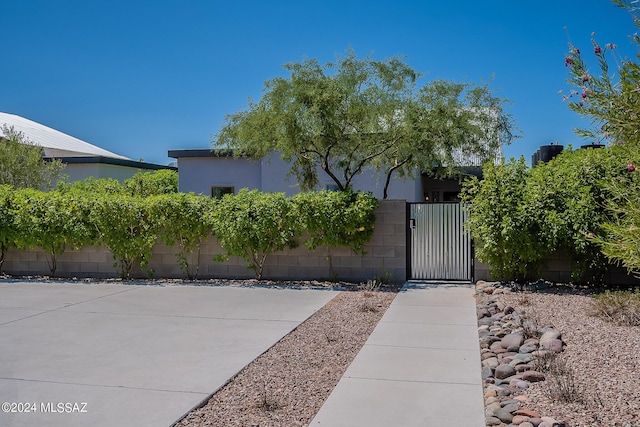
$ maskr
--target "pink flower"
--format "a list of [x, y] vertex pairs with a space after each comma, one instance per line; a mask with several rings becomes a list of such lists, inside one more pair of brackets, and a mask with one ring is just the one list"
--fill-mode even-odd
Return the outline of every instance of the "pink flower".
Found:
[[605, 46], [609, 49], [616, 49], [617, 47], [617, 45], [615, 44], [610, 43]]
[[635, 166], [631, 163], [630, 163], [627, 168], [627, 171], [630, 172], [634, 172], [636, 170]]
[[594, 52], [596, 55], [601, 54], [602, 50], [601, 50], [600, 46], [596, 45], [595, 44]]
[[566, 56], [565, 61], [565, 65], [566, 67], [570, 65], [573, 65], [574, 62], [572, 58], [568, 56]]
[[589, 81], [589, 76], [587, 74], [583, 74], [582, 79], [583, 83], [585, 83]]

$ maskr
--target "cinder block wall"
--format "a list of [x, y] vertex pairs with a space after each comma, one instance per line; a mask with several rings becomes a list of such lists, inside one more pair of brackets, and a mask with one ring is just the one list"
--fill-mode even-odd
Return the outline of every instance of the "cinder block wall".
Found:
[[[574, 262], [569, 255], [561, 253], [554, 253], [543, 260], [541, 271], [540, 278], [549, 281], [559, 283], [567, 283], [572, 282], [571, 274]], [[613, 267], [605, 275], [603, 279], [605, 284], [614, 285], [637, 285], [640, 281], [635, 275], [627, 273], [627, 270], [621, 267]], [[475, 280], [494, 280], [491, 276], [487, 265], [475, 259], [474, 270], [474, 276]]]
[[[382, 200], [376, 212], [376, 225], [372, 239], [366, 246], [366, 255], [359, 255], [346, 248], [333, 248], [330, 253], [325, 246], [309, 252], [301, 241], [298, 247], [269, 255], [264, 268], [263, 278], [279, 280], [322, 280], [333, 279], [358, 282], [384, 276], [396, 282], [403, 282], [406, 278], [406, 202], [402, 200]], [[78, 251], [67, 251], [58, 258], [56, 276], [63, 277], [88, 277], [103, 278], [118, 277], [119, 273], [110, 252], [105, 247], [85, 247]], [[235, 256], [222, 263], [213, 260], [214, 256], [223, 252], [215, 238], [209, 238], [201, 248], [199, 259], [198, 278], [216, 278], [241, 279], [254, 277], [254, 271], [247, 268], [244, 260]], [[41, 250], [21, 250], [9, 249], [2, 271], [12, 275], [29, 276], [42, 276], [50, 274], [45, 252]], [[179, 267], [175, 249], [158, 242], [154, 248], [153, 257], [148, 268], [152, 270], [154, 278], [185, 278]], [[136, 278], [150, 277], [147, 272], [136, 268], [131, 275]]]

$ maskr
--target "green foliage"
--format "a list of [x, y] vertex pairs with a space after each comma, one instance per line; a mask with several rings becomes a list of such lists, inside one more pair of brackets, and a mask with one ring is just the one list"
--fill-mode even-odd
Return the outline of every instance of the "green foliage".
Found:
[[15, 191], [10, 185], [0, 185], [0, 270], [1, 272], [7, 251], [11, 248], [16, 246], [16, 241], [20, 238], [20, 234], [15, 225], [15, 213], [16, 209], [15, 204]]
[[434, 81], [422, 87], [417, 86], [418, 74], [398, 57], [377, 61], [370, 58], [358, 59], [352, 50], [344, 57], [323, 65], [314, 59], [283, 65], [290, 74], [289, 78], [276, 78], [265, 82], [264, 95], [258, 103], [250, 103], [248, 110], [228, 115], [215, 143], [217, 147], [234, 149], [237, 154], [260, 158], [273, 151], [279, 152], [283, 160], [292, 162], [291, 175], [295, 176], [302, 190], [314, 189], [319, 182], [318, 170], [322, 170], [342, 191], [350, 187], [354, 178], [367, 169], [376, 169], [386, 176], [384, 195], [385, 199], [391, 175], [412, 176], [419, 167], [426, 172], [437, 166], [457, 167], [460, 156], [476, 155], [483, 159], [493, 158], [499, 145], [509, 143], [512, 136], [512, 119], [502, 111], [504, 100], [493, 96], [486, 85], [478, 86], [441, 81]]
[[484, 179], [481, 181], [474, 177], [464, 182], [461, 198], [463, 203], [469, 204], [470, 214], [467, 225], [476, 244], [476, 254], [479, 260], [488, 264], [492, 275], [497, 279], [526, 279], [535, 277], [538, 273], [541, 261], [550, 250], [545, 241], [539, 238], [539, 226], [532, 217], [537, 213], [528, 209], [524, 203], [527, 179], [530, 174], [522, 156], [517, 162], [513, 158], [508, 162], [496, 165], [491, 162], [484, 164]]
[[[640, 200], [640, 188], [635, 165], [640, 163], [640, 84], [640, 37], [637, 32], [630, 37], [636, 56], [623, 58], [619, 55], [617, 45], [610, 43], [602, 45], [592, 36], [592, 58], [597, 64], [597, 71], [591, 71], [585, 54], [577, 47], [572, 45], [564, 63], [569, 67], [569, 81], [575, 88], [565, 98], [574, 111], [591, 120], [593, 128], [577, 130], [580, 135], [600, 141], [605, 139], [612, 143], [610, 164], [614, 162], [619, 174], [604, 176], [601, 185], [607, 194], [606, 203], [607, 220], [603, 222], [600, 230], [594, 230], [592, 241], [600, 245], [604, 254], [611, 260], [622, 264], [630, 271], [640, 269], [640, 231], [640, 211], [638, 207]], [[623, 0], [614, 0], [615, 4], [626, 10], [632, 18], [635, 26], [640, 27], [640, 13], [635, 1]]]
[[610, 263], [604, 255], [598, 236], [603, 236], [603, 227], [611, 217], [606, 208], [612, 197], [608, 183], [619, 181], [628, 174], [620, 165], [621, 147], [597, 149], [566, 150], [548, 163], [541, 163], [529, 170], [522, 159], [499, 165], [486, 164], [484, 170], [485, 178], [481, 181], [474, 179], [466, 183], [462, 197], [463, 201], [470, 204], [471, 214], [467, 224], [477, 245], [476, 254], [481, 261], [488, 263], [492, 273], [498, 279], [538, 279], [543, 258], [554, 252], [560, 252], [570, 256], [574, 262], [573, 280], [583, 282], [600, 282]]
[[133, 267], [137, 262], [143, 270], [148, 264], [152, 255], [152, 250], [158, 236], [158, 231], [161, 225], [157, 216], [153, 211], [151, 198], [144, 198], [120, 194], [97, 195], [90, 202], [90, 221], [96, 229], [98, 241], [103, 244], [111, 251], [122, 278], [129, 277]]
[[596, 233], [592, 240], [600, 245], [604, 254], [611, 260], [624, 266], [630, 271], [636, 271], [640, 270], [640, 212], [640, 177], [635, 169], [634, 163], [640, 162], [640, 150], [635, 144], [611, 147], [617, 154], [614, 159], [622, 172], [614, 178], [602, 182], [609, 196], [605, 204], [608, 215], [608, 221], [603, 224], [600, 233]]
[[123, 186], [130, 194], [145, 197], [153, 195], [178, 193], [178, 172], [166, 169], [163, 169], [152, 172], [138, 172], [132, 177], [124, 181]]
[[323, 245], [330, 247], [345, 246], [350, 248], [357, 253], [365, 253], [364, 246], [371, 238], [374, 230], [375, 222], [374, 210], [378, 207], [378, 200], [369, 193], [320, 191], [314, 192], [300, 193], [293, 197], [295, 214], [310, 238], [304, 243], [306, 247], [311, 250]]
[[601, 233], [601, 227], [609, 218], [604, 206], [611, 196], [605, 183], [619, 179], [627, 171], [620, 167], [618, 158], [619, 150], [616, 146], [608, 149], [591, 149], [567, 150], [546, 164], [540, 164], [532, 169], [528, 178], [526, 196], [523, 202], [527, 209], [535, 213], [534, 219], [538, 229], [538, 236], [551, 250], [565, 253], [571, 256], [575, 263], [573, 274], [574, 281], [587, 281], [600, 282], [604, 273], [610, 265], [603, 253], [600, 246], [591, 236]]
[[154, 209], [162, 226], [160, 233], [160, 239], [169, 246], [177, 246], [180, 251], [176, 254], [180, 267], [189, 279], [195, 279], [198, 275], [200, 246], [211, 234], [211, 225], [208, 220], [211, 216], [211, 212], [215, 204], [215, 199], [191, 193], [175, 193], [162, 195], [153, 198]]
[[294, 237], [299, 234], [299, 223], [294, 216], [291, 201], [285, 197], [284, 193], [263, 193], [253, 190], [241, 189], [237, 195], [226, 194], [217, 204], [212, 214], [212, 224], [213, 230], [222, 248], [227, 252], [217, 257], [217, 261], [222, 261], [231, 256], [240, 256], [248, 263], [248, 267], [254, 270], [257, 279], [261, 279], [265, 261], [268, 255], [292, 245]]
[[60, 160], [44, 161], [43, 156], [43, 150], [29, 141], [23, 134], [4, 124], [0, 131], [0, 185], [9, 185], [15, 188], [41, 188], [46, 189], [50, 188], [59, 176], [64, 167]]
[[[564, 98], [570, 101], [570, 108], [591, 120], [592, 128], [578, 130], [580, 135], [597, 140], [607, 139], [615, 143], [640, 145], [640, 92], [638, 88], [640, 84], [640, 64], [632, 58], [622, 57], [617, 52], [617, 45], [613, 43], [600, 44], [593, 34], [591, 52], [597, 64], [598, 72], [593, 72], [579, 47], [570, 44], [570, 50], [564, 63], [569, 67], [569, 81], [575, 88]], [[636, 27], [640, 27], [640, 10], [632, 0], [613, 0], [616, 4], [627, 11], [631, 16]], [[640, 58], [640, 37], [637, 32], [630, 37], [636, 52], [635, 59]], [[612, 71], [612, 59], [617, 69]]]
[[86, 201], [79, 193], [73, 193], [63, 194], [57, 191], [46, 192], [30, 189], [17, 190], [15, 196], [16, 204], [16, 213], [14, 219], [14, 226], [19, 235], [17, 245], [21, 247], [40, 247], [46, 252], [51, 276], [55, 274], [57, 266], [57, 258], [67, 249], [75, 250], [93, 241], [94, 233], [88, 221], [88, 213]]
[[58, 182], [57, 189], [62, 192], [76, 191], [87, 194], [125, 194], [126, 191], [122, 184], [117, 180], [113, 178], [101, 178], [89, 177], [81, 181], [65, 182]]

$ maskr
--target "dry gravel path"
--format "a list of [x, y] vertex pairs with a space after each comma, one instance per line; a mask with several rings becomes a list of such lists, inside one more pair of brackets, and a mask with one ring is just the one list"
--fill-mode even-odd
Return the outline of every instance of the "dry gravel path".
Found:
[[176, 425], [180, 427], [194, 426], [283, 427], [306, 426], [312, 420], [365, 342], [396, 295], [395, 291], [343, 291], [312, 316], [248, 366], [213, 395], [204, 406], [191, 412]]
[[591, 304], [593, 298], [591, 292], [563, 286], [553, 286], [544, 291], [530, 292], [509, 292], [493, 296], [504, 304], [525, 310], [528, 316], [540, 326], [552, 326], [562, 332], [562, 339], [567, 345], [561, 355], [570, 369], [575, 386], [575, 402], [554, 402], [549, 396], [549, 384], [545, 381], [533, 384], [526, 392], [527, 399], [525, 407], [563, 422], [568, 427], [610, 426], [615, 427], [640, 427], [640, 326], [618, 326], [593, 316]]

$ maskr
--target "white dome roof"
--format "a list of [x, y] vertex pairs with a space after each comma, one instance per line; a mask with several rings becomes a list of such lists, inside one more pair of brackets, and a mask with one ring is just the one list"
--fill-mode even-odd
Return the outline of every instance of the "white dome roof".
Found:
[[131, 160], [125, 157], [111, 152], [66, 134], [38, 123], [16, 115], [0, 112], [0, 129], [4, 124], [9, 127], [13, 127], [15, 131], [23, 133], [26, 138], [31, 142], [43, 148], [47, 157], [71, 157], [100, 156], [113, 158]]

